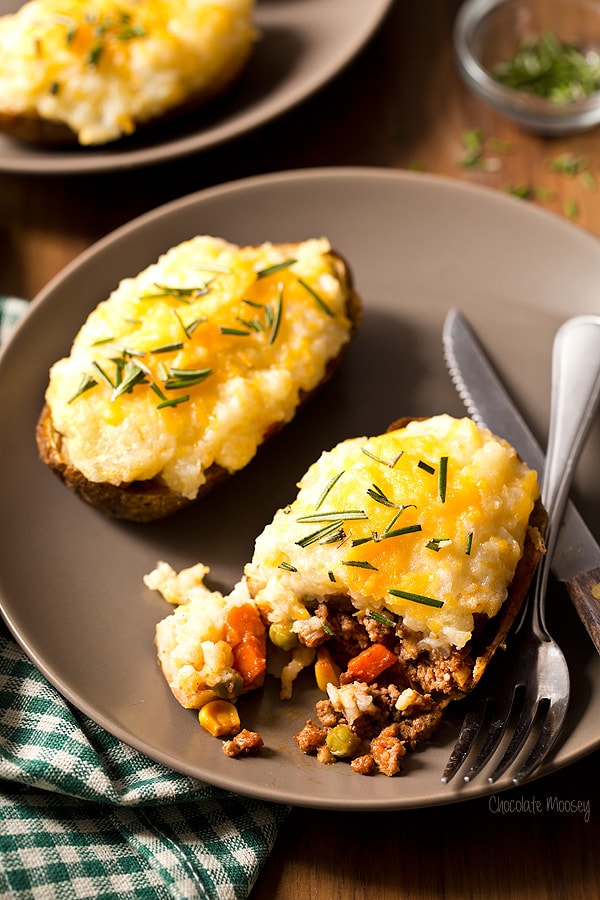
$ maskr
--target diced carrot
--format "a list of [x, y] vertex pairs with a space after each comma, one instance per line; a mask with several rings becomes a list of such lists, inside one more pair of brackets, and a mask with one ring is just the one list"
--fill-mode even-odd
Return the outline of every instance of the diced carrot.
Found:
[[232, 607], [227, 614], [226, 627], [226, 637], [231, 646], [235, 647], [243, 638], [248, 633], [257, 636], [263, 635], [265, 631], [265, 627], [256, 608], [250, 603], [245, 603], [239, 606]]
[[260, 686], [266, 669], [266, 636], [263, 629], [262, 635], [256, 635], [247, 631], [242, 638], [233, 648], [234, 666], [243, 678], [244, 689]]
[[382, 672], [397, 662], [397, 657], [393, 652], [381, 644], [375, 643], [368, 647], [350, 660], [347, 667], [347, 672], [352, 679], [368, 683], [374, 682]]

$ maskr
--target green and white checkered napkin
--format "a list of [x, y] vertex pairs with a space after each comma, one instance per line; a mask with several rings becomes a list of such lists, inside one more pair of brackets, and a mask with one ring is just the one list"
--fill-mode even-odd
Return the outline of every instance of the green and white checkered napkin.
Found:
[[[246, 898], [271, 850], [288, 808], [234, 795], [169, 770], [122, 743], [71, 706], [40, 674], [0, 621], [0, 898], [72, 900], [76, 898], [193, 898], [223, 900]], [[25, 301], [0, 295], [0, 340], [4, 341], [28, 305]]]

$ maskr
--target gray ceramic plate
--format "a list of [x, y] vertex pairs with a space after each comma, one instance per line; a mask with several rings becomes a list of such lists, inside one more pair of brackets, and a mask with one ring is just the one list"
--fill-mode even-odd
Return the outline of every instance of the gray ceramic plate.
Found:
[[[546, 424], [550, 349], [556, 327], [572, 313], [599, 312], [600, 243], [576, 227], [513, 198], [431, 177], [365, 169], [316, 169], [245, 180], [193, 195], [134, 221], [86, 251], [42, 292], [0, 361], [0, 406], [4, 421], [0, 451], [0, 593], [3, 612], [14, 634], [44, 673], [70, 701], [117, 736], [157, 760], [200, 779], [242, 793], [292, 804], [367, 810], [439, 804], [488, 792], [485, 782], [444, 787], [439, 779], [457, 728], [450, 718], [430, 748], [409, 758], [403, 778], [363, 777], [351, 774], [346, 764], [326, 768], [298, 751], [292, 736], [312, 713], [315, 696], [310, 675], [301, 680], [293, 703], [279, 703], [276, 682], [240, 703], [245, 726], [257, 729], [265, 738], [265, 753], [245, 761], [225, 758], [220, 743], [203, 732], [194, 713], [178, 707], [158, 670], [153, 645], [153, 627], [171, 608], [143, 586], [142, 577], [162, 558], [178, 569], [201, 560], [212, 567], [212, 584], [223, 589], [233, 586], [252, 552], [254, 538], [278, 507], [293, 498], [297, 479], [321, 451], [344, 437], [378, 433], [400, 415], [463, 414], [442, 362], [441, 327], [449, 306], [461, 307], [481, 334], [526, 416], [543, 439]], [[364, 325], [339, 374], [322, 393], [240, 473], [196, 508], [152, 526], [120, 524], [103, 517], [71, 495], [37, 459], [33, 435], [51, 363], [66, 352], [83, 318], [123, 277], [135, 273], [175, 242], [206, 232], [239, 242], [286, 241], [324, 234], [351, 262], [365, 308]], [[565, 765], [600, 746], [600, 660], [562, 591], [556, 590], [550, 621], [569, 658], [573, 680], [573, 696], [565, 737], [549, 769]], [[600, 533], [599, 434], [594, 432], [580, 474], [586, 502], [580, 506], [596, 533]], [[493, 792], [510, 786], [505, 780]]]
[[[44, 174], [69, 174], [123, 169], [170, 160], [212, 147], [243, 134], [269, 121], [305, 99], [338, 73], [363, 47], [379, 25], [391, 5], [390, 0], [257, 0], [256, 21], [262, 36], [242, 76], [227, 94], [204, 109], [142, 135], [101, 148], [62, 150], [47, 150], [28, 147], [0, 136], [0, 170]], [[0, 15], [13, 12], [24, 4], [16, 0], [0, 0]]]

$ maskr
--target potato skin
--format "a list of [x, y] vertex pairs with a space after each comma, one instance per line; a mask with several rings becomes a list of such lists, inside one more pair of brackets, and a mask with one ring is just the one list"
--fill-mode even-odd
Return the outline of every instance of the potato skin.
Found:
[[[206, 480], [193, 500], [171, 491], [159, 477], [147, 480], [117, 485], [104, 482], [90, 482], [68, 459], [68, 454], [63, 446], [63, 435], [54, 428], [50, 409], [44, 404], [37, 422], [35, 434], [40, 460], [53, 471], [65, 485], [86, 502], [108, 516], [119, 519], [143, 523], [162, 519], [197, 501], [233, 474], [213, 463], [205, 472]], [[353, 275], [347, 262], [336, 252], [331, 251], [338, 273], [347, 290], [346, 313], [351, 323], [350, 339], [357, 332], [362, 316], [362, 303], [353, 286]], [[324, 376], [317, 390], [331, 378], [339, 366], [349, 345], [349, 340], [339, 355], [328, 362]], [[283, 423], [274, 423], [263, 436], [263, 443], [283, 427]], [[298, 409], [305, 404], [316, 391], [301, 395]]]

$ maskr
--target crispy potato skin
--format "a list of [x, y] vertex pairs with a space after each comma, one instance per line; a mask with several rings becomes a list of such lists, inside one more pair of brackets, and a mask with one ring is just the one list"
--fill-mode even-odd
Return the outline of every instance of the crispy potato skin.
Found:
[[[63, 446], [63, 436], [54, 428], [49, 407], [44, 404], [37, 423], [35, 434], [40, 460], [60, 478], [62, 482], [83, 500], [105, 514], [115, 518], [138, 522], [150, 522], [162, 519], [197, 501], [232, 474], [222, 467], [213, 464], [205, 473], [206, 479], [195, 499], [191, 500], [173, 492], [159, 478], [118, 485], [101, 482], [91, 482], [77, 469], [69, 461]], [[353, 286], [353, 276], [347, 263], [338, 253], [332, 251], [347, 288], [346, 313], [351, 322], [351, 338], [357, 332], [362, 316], [362, 303]], [[328, 363], [324, 377], [319, 386], [323, 386], [333, 375], [339, 366], [349, 345], [349, 340], [339, 355]], [[274, 423], [263, 436], [263, 443], [283, 427], [280, 423]], [[304, 405], [315, 391], [301, 395], [300, 406]]]

